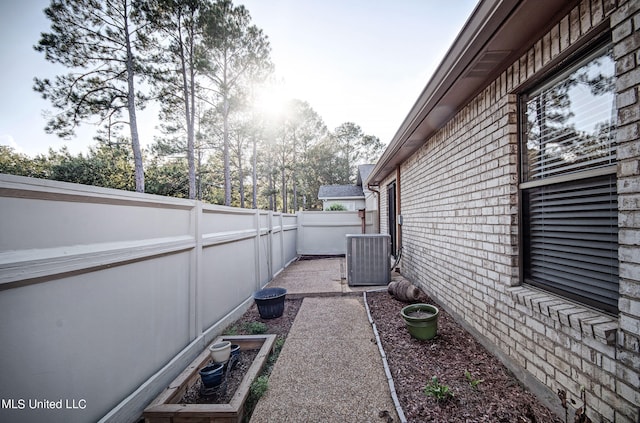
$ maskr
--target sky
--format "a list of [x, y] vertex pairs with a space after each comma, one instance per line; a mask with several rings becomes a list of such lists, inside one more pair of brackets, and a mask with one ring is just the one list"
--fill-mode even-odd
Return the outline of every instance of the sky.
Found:
[[[236, 0], [234, 4], [243, 4], [249, 10], [253, 23], [268, 36], [271, 46], [271, 56], [282, 97], [304, 100], [323, 118], [330, 130], [345, 122], [354, 122], [362, 128], [365, 134], [378, 136], [385, 145], [390, 142], [476, 5], [476, 0]], [[50, 147], [57, 150], [66, 145], [73, 154], [84, 152], [94, 143], [95, 126], [85, 125], [69, 140], [45, 133], [45, 111], [52, 110], [50, 104], [32, 89], [34, 77], [52, 77], [68, 72], [65, 68], [47, 62], [42, 54], [33, 49], [42, 32], [49, 32], [49, 23], [42, 11], [49, 4], [49, 0], [0, 0], [0, 144], [12, 146], [15, 151], [29, 155], [46, 154]], [[140, 136], [143, 147], [152, 143], [157, 130], [156, 108], [150, 107], [138, 115]]]

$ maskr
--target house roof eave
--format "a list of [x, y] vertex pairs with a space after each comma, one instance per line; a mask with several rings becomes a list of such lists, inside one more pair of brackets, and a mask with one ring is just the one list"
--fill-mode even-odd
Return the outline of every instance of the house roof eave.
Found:
[[370, 185], [378, 185], [404, 161], [420, 148], [433, 133], [439, 129], [480, 90], [493, 80], [513, 61], [522, 53], [523, 44], [541, 33], [541, 28], [546, 28], [555, 16], [576, 0], [481, 0], [474, 10], [424, 89], [416, 101], [366, 181]]
[[358, 196], [340, 197], [318, 197], [319, 200], [326, 201], [333, 200], [337, 201], [348, 200], [364, 200], [365, 196], [363, 194], [362, 196]]

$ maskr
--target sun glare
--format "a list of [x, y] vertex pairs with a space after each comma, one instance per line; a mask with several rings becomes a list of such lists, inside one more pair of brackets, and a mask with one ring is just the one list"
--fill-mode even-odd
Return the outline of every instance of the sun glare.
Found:
[[256, 98], [255, 105], [257, 110], [272, 118], [277, 118], [284, 115], [286, 106], [288, 99], [286, 92], [281, 85], [267, 85], [259, 92]]

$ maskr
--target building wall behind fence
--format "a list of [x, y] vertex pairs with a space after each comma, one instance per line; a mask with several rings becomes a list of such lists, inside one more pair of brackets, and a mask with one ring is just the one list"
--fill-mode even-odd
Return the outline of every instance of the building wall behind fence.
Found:
[[[229, 323], [252, 303], [252, 294], [295, 258], [296, 216], [269, 212], [207, 205], [193, 201], [5, 175], [0, 175], [0, 375], [0, 421], [50, 421], [83, 422], [100, 420], [127, 421], [133, 418]], [[30, 409], [36, 400], [62, 401], [63, 409]]]
[[[638, 61], [640, 1], [603, 2], [594, 0], [580, 2], [518, 60], [459, 112], [401, 167], [401, 188], [403, 256], [401, 267], [404, 274], [421, 286], [483, 339], [498, 356], [526, 371], [520, 375], [548, 387], [548, 402], [560, 406], [555, 391], [562, 389], [580, 405], [581, 387], [585, 389], [589, 413], [594, 421], [636, 423], [640, 417], [640, 339], [640, 201], [640, 153], [638, 105], [639, 65]], [[517, 96], [512, 93], [522, 84], [539, 76], [551, 60], [580, 42], [589, 31], [604, 22], [611, 25], [617, 76], [619, 233], [620, 287], [619, 315], [615, 318], [576, 305], [559, 297], [521, 285], [519, 264]], [[381, 195], [382, 232], [388, 231], [386, 195]], [[382, 193], [395, 176], [391, 174], [380, 186]]]

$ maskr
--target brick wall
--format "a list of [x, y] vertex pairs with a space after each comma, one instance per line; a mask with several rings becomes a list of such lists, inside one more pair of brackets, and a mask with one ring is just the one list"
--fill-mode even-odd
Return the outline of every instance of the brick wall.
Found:
[[[458, 113], [417, 152], [401, 166], [401, 193], [403, 254], [402, 271], [410, 279], [421, 286], [444, 306], [507, 356], [548, 388], [553, 395], [560, 388], [579, 403], [583, 386], [593, 421], [640, 422], [640, 375], [640, 197], [640, 159], [638, 85], [640, 78], [640, 1], [584, 0], [563, 17], [524, 54]], [[611, 29], [617, 73], [619, 232], [620, 284], [619, 317], [614, 318], [571, 303], [562, 298], [520, 284], [519, 253], [519, 230], [517, 93], [522, 85], [546, 72], [574, 47], [591, 37], [596, 27], [608, 24]], [[381, 232], [387, 233], [386, 185], [396, 177], [393, 173], [381, 186]]]
[[380, 233], [386, 234], [389, 233], [388, 216], [388, 210], [389, 212], [388, 204], [388, 200], [387, 185], [392, 181], [390, 180], [385, 183], [386, 184], [381, 184], [379, 193], [380, 197]]
[[[640, 421], [640, 145], [639, 134], [640, 118], [638, 92], [640, 77], [640, 0], [623, 2], [611, 16], [612, 37], [614, 44], [614, 55], [616, 62], [616, 82], [618, 118], [617, 138], [618, 146], [618, 168], [619, 240], [620, 280], [619, 321], [614, 378], [616, 382], [615, 394], [622, 398], [621, 409], [634, 416], [636, 421]], [[618, 398], [607, 392], [607, 397], [614, 401]], [[607, 360], [602, 367], [609, 365], [611, 361]]]

